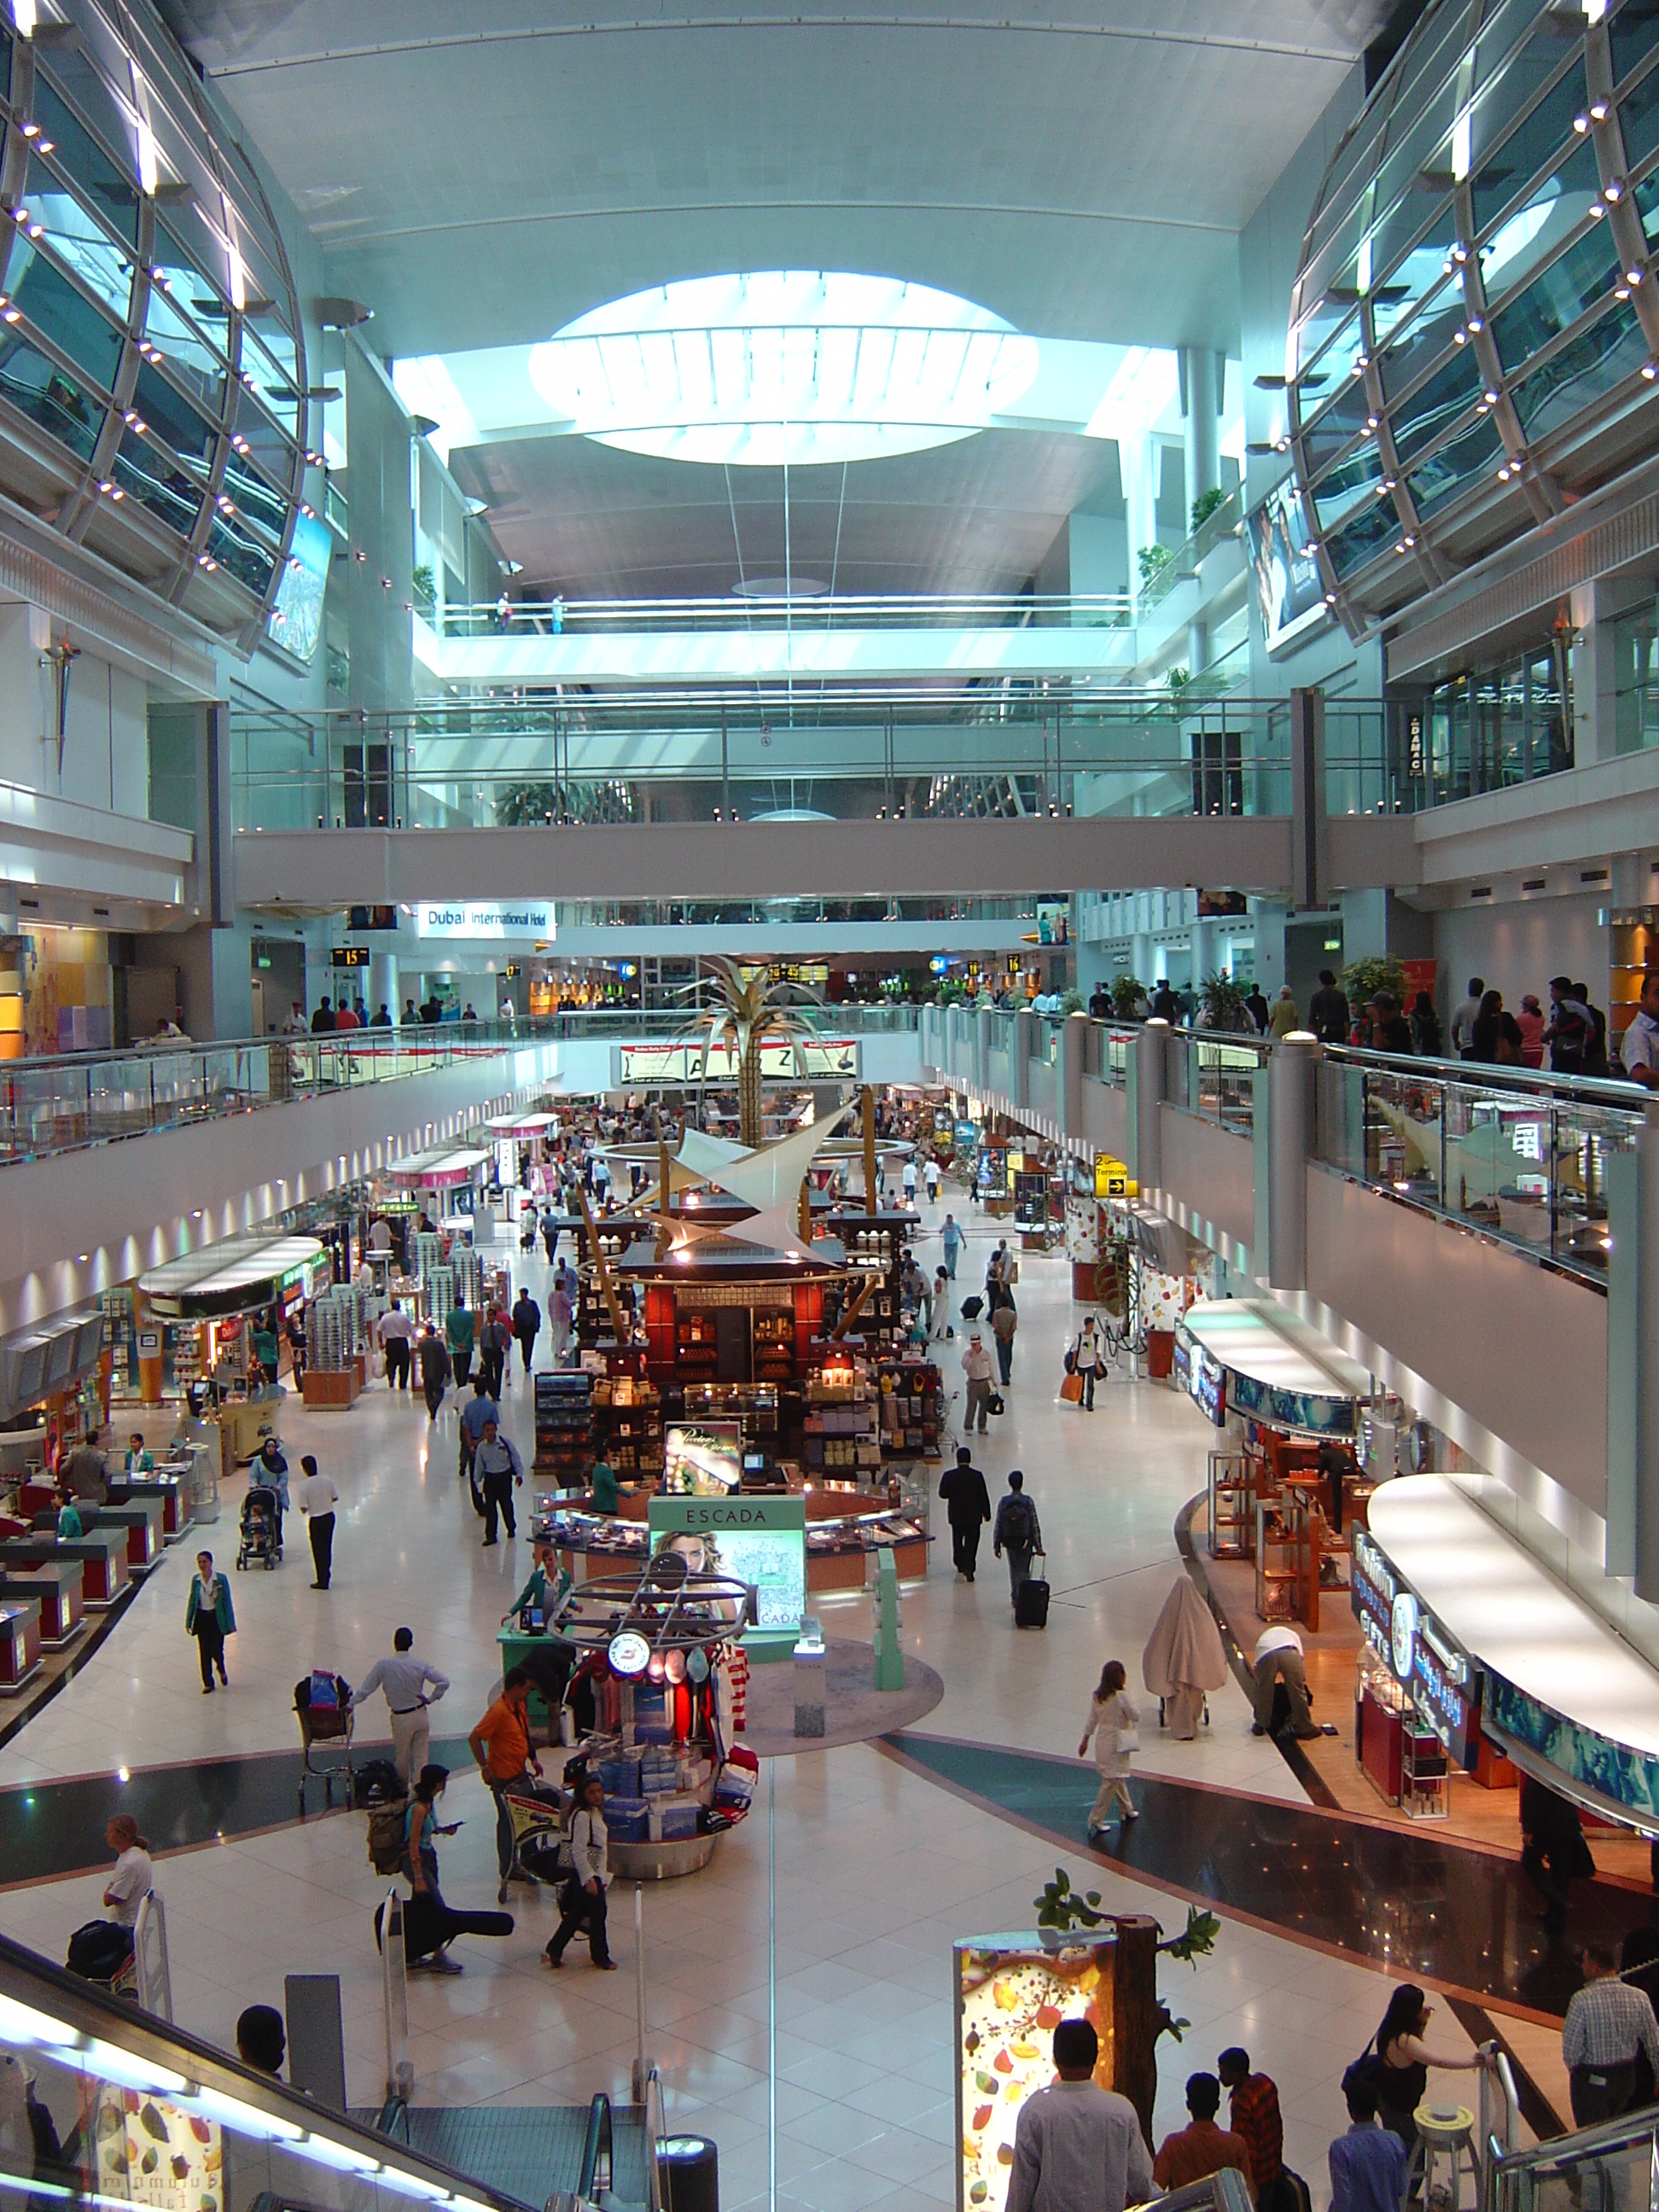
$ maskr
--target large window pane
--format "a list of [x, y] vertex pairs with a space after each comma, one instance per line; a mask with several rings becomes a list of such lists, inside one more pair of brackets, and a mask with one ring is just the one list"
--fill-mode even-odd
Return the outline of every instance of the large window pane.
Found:
[[1468, 425], [1449, 439], [1412, 472], [1407, 481], [1419, 516], [1428, 516], [1480, 477], [1489, 477], [1501, 459], [1502, 440], [1490, 413], [1475, 416]]
[[1358, 294], [1352, 260], [1337, 283], [1328, 289], [1321, 301], [1305, 317], [1297, 337], [1296, 360], [1299, 374], [1310, 368], [1342, 325], [1349, 323], [1345, 349], [1350, 355], [1363, 345], [1358, 315]]
[[1461, 283], [1449, 277], [1432, 302], [1429, 302], [1382, 354], [1381, 366], [1384, 391], [1391, 396], [1412, 385], [1454, 340], [1455, 333], [1464, 326], [1467, 318]]
[[1633, 172], [1659, 147], [1659, 68], [1650, 69], [1638, 83], [1623, 94], [1619, 102], [1619, 116], [1628, 168]]
[[1369, 441], [1327, 472], [1312, 488], [1322, 534], [1328, 535], [1359, 501], [1366, 497], [1381, 483], [1382, 459], [1375, 441]]
[[1622, 82], [1659, 46], [1659, 18], [1644, 0], [1629, 0], [1610, 17], [1608, 31], [1615, 82]]
[[134, 398], [134, 409], [149, 428], [178, 455], [207, 471], [216, 434], [212, 426], [175, 389], [161, 372], [145, 362], [140, 368]]
[[1510, 374], [1516, 374], [1529, 357], [1569, 327], [1612, 287], [1619, 273], [1610, 226], [1604, 222], [1593, 226], [1554, 261], [1508, 307], [1492, 319], [1492, 336]]
[[173, 284], [180, 272], [159, 263], [162, 274], [151, 283], [145, 310], [145, 334], [149, 343], [163, 354], [173, 374], [186, 385], [209, 413], [216, 418], [222, 410], [228, 371], [216, 350], [205, 339], [192, 320], [175, 304]]
[[[1496, 81], [1477, 91], [1471, 115], [1472, 173], [1474, 176], [1478, 223], [1484, 220], [1479, 209], [1483, 194], [1496, 195], [1493, 204], [1499, 204], [1572, 140], [1572, 120], [1587, 102], [1579, 39], [1564, 37], [1562, 21], [1552, 10]], [[1517, 110], [1535, 99], [1533, 110], [1511, 129]], [[1559, 68], [1564, 72], [1559, 81], [1539, 97], [1545, 82]]]
[[[1492, 283], [1501, 291], [1523, 277], [1527, 264], [1512, 264], [1516, 254], [1536, 235], [1547, 214], [1581, 221], [1600, 194], [1600, 176], [1593, 141], [1571, 133], [1569, 127], [1565, 153], [1531, 191], [1524, 191], [1529, 174], [1543, 166], [1553, 149], [1540, 149], [1535, 163], [1510, 165], [1502, 149], [1489, 168], [1475, 179], [1473, 198], [1477, 233], [1497, 224], [1495, 234], [1481, 250], [1483, 268], [1490, 270]], [[1534, 261], [1550, 250], [1560, 235], [1559, 229], [1540, 246]]]
[[298, 450], [258, 406], [252, 395], [244, 389], [239, 395], [234, 418], [235, 432], [247, 441], [252, 455], [268, 475], [284, 486], [294, 484]]
[[112, 467], [113, 478], [129, 495], [135, 497], [182, 538], [189, 538], [199, 514], [203, 495], [199, 488], [156, 450], [130, 430], [125, 433]]
[[49, 261], [44, 252], [20, 236], [15, 240], [8, 278], [13, 300], [45, 337], [106, 389], [112, 385], [123, 340], [100, 313]]
[[1583, 224], [1591, 208], [1599, 204], [1599, 187], [1594, 161], [1576, 154], [1523, 204], [1505, 217], [1477, 251], [1487, 301], [1496, 305], [1523, 284], [1559, 252], [1568, 236]]
[[1515, 389], [1515, 401], [1528, 440], [1536, 442], [1636, 372], [1649, 356], [1633, 306], [1625, 302], [1554, 355]]
[[0, 325], [0, 395], [82, 460], [90, 459], [106, 414], [100, 395], [82, 391], [69, 376], [11, 327]]
[[1339, 575], [1346, 575], [1358, 568], [1399, 538], [1400, 526], [1397, 514], [1391, 503], [1385, 501], [1356, 518], [1333, 538], [1326, 538], [1325, 545]]
[[54, 254], [109, 308], [113, 317], [124, 324], [129, 316], [137, 251], [117, 245], [46, 163], [35, 157], [29, 164], [26, 201], [33, 217], [40, 222]]
[[1480, 398], [1482, 387], [1480, 373], [1473, 346], [1456, 347], [1441, 368], [1411, 395], [1391, 408], [1390, 416], [1397, 453], [1402, 461], [1419, 453]]
[[[53, 142], [59, 164], [121, 238], [136, 247], [139, 199], [136, 179], [131, 168], [118, 160], [88, 129], [54, 88], [37, 56], [33, 112], [45, 137]], [[94, 70], [70, 48], [53, 50], [49, 73], [62, 76], [70, 96], [114, 148], [125, 148], [130, 131]]]
[[1376, 304], [1376, 326], [1379, 337], [1411, 316], [1419, 301], [1446, 276], [1449, 255], [1458, 236], [1454, 206], [1448, 196], [1437, 202], [1431, 193], [1419, 189], [1409, 194], [1390, 218], [1377, 227], [1373, 235], [1373, 266], [1377, 280], [1374, 298]]
[[237, 578], [257, 598], [263, 599], [276, 569], [276, 553], [264, 546], [239, 520], [220, 516], [210, 525], [207, 549], [225, 571]]
[[1346, 380], [1305, 432], [1310, 473], [1315, 476], [1365, 428], [1370, 410], [1362, 378], [1353, 377]]
[[240, 510], [279, 541], [286, 521], [287, 504], [282, 495], [271, 488], [241, 456], [233, 452], [225, 471], [225, 489]]
[[244, 375], [252, 378], [253, 392], [271, 415], [288, 429], [293, 432], [297, 423], [298, 395], [293, 382], [293, 364], [286, 370], [280, 368], [255, 332], [245, 324], [242, 329], [240, 365]]

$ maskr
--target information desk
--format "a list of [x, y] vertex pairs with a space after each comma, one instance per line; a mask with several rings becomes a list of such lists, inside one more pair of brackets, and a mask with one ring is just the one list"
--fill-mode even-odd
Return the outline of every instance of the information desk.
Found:
[[[162, 1506], [159, 1498], [138, 1498], [130, 1504], [90, 1506], [83, 1500], [77, 1506], [86, 1533], [125, 1531], [128, 1568], [134, 1577], [146, 1574], [161, 1559], [166, 1545], [162, 1533]], [[56, 1522], [53, 1516], [42, 1533], [50, 1533]]]
[[120, 1474], [109, 1478], [107, 1504], [115, 1506], [155, 1501], [161, 1507], [161, 1528], [164, 1543], [170, 1544], [177, 1540], [192, 1522], [194, 1504], [189, 1470], [158, 1469], [150, 1474], [131, 1479]]

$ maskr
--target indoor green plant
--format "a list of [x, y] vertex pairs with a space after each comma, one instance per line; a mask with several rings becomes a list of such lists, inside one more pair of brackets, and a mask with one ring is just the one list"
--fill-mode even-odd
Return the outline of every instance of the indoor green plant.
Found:
[[1342, 971], [1342, 987], [1353, 1010], [1365, 1006], [1378, 992], [1388, 992], [1402, 1008], [1407, 1003], [1408, 986], [1406, 972], [1398, 960], [1390, 955], [1366, 956], [1346, 965]]

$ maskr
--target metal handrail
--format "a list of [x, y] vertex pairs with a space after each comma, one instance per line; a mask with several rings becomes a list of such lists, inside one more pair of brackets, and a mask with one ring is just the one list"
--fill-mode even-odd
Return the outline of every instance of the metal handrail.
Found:
[[662, 2191], [659, 2165], [660, 2148], [666, 2135], [666, 2117], [659, 2070], [653, 2065], [649, 2070], [645, 2083], [644, 2108], [647, 2195], [647, 2212], [662, 2212]]
[[406, 1964], [401, 1894], [394, 1886], [386, 1895], [381, 1931], [381, 1976], [386, 2065], [386, 2096], [407, 2104], [414, 2086], [414, 2069], [408, 2054], [408, 2017]]
[[1535, 1095], [1542, 1093], [1568, 1097], [1582, 1103], [1600, 1103], [1626, 1110], [1643, 1111], [1650, 1095], [1643, 1085], [1628, 1079], [1565, 1075], [1542, 1069], [1519, 1069], [1506, 1065], [1414, 1055], [1382, 1054], [1345, 1045], [1324, 1047], [1324, 1056], [1330, 1060], [1380, 1073], [1399, 1074]]
[[451, 604], [421, 611], [422, 619], [436, 635], [565, 635], [616, 631], [794, 629], [988, 626], [1024, 625], [1044, 617], [1072, 626], [1129, 627], [1134, 605], [1129, 594], [826, 594], [775, 596], [510, 601], [504, 620], [501, 603]]
[[1628, 2115], [1540, 2143], [1508, 2152], [1489, 2164], [1482, 2203], [1485, 2212], [1520, 2212], [1524, 2201], [1523, 2185], [1530, 2178], [1571, 2174], [1575, 2168], [1592, 2160], [1605, 2159], [1628, 2153], [1659, 2154], [1659, 2112], [1650, 2106], [1639, 2114]]
[[[613, 2118], [610, 2098], [605, 2092], [595, 2093], [590, 2106], [577, 2186], [578, 2197], [592, 2200], [596, 2186], [611, 2187], [613, 2172]], [[598, 2178], [601, 2159], [605, 2166], [605, 2182], [599, 2185]]]

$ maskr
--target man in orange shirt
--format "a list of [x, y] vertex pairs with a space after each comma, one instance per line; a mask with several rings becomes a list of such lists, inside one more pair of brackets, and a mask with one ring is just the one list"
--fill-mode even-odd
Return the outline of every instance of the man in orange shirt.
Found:
[[511, 1817], [507, 1807], [506, 1792], [512, 1788], [525, 1786], [530, 1775], [540, 1778], [542, 1769], [530, 1743], [527, 1704], [531, 1678], [517, 1667], [507, 1673], [501, 1697], [491, 1705], [469, 1735], [469, 1745], [496, 1803], [496, 1838], [500, 1880], [505, 1884], [513, 1863], [514, 1843]]
[[1249, 2148], [1239, 2136], [1221, 2129], [1215, 2122], [1220, 2100], [1220, 2082], [1214, 2074], [1199, 2072], [1188, 2078], [1185, 2098], [1191, 2118], [1188, 2126], [1166, 2138], [1154, 2162], [1154, 2179], [1162, 2190], [1172, 2192], [1230, 2166], [1240, 2172], [1247, 2189], [1250, 2188], [1251, 2171]]

